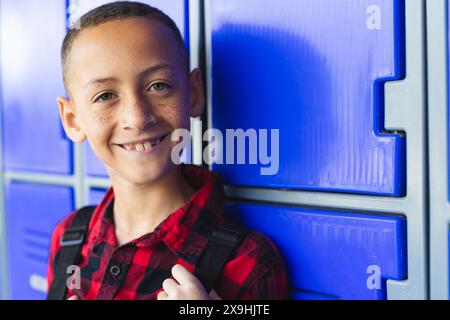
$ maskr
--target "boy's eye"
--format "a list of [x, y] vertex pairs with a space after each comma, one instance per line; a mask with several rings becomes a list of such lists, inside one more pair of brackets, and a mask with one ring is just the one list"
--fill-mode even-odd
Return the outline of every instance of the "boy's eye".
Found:
[[106, 92], [102, 94], [96, 98], [94, 102], [105, 102], [113, 98], [114, 96], [114, 94], [110, 92]]
[[153, 84], [149, 87], [149, 91], [153, 90], [156, 91], [162, 91], [172, 88], [169, 85], [163, 82], [158, 82]]

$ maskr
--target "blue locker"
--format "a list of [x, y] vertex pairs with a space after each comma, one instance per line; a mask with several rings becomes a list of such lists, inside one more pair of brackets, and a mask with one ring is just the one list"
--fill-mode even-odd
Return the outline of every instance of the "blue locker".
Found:
[[38, 0], [14, 1], [8, 1], [2, 0], [0, 4], [0, 39], [1, 43], [0, 52], [0, 75], [2, 86], [0, 96], [4, 120], [2, 129], [4, 134], [3, 149], [5, 168], [9, 170], [20, 170], [59, 173], [70, 173], [72, 169], [72, 144], [65, 136], [60, 120], [56, 97], [64, 94], [60, 63], [60, 48], [65, 32], [65, 1], [53, 0], [43, 2]]
[[228, 208], [230, 213], [243, 221], [249, 228], [266, 234], [278, 247], [286, 263], [293, 292], [292, 297], [296, 299], [340, 299], [351, 300], [355, 299], [372, 300], [386, 299], [386, 279], [403, 280], [407, 278], [406, 233], [406, 219], [400, 216], [345, 212], [294, 207], [286, 207], [262, 204], [238, 203], [229, 203]]
[[74, 200], [72, 188], [67, 187], [51, 186], [13, 182], [6, 186], [6, 217], [10, 288], [10, 299], [46, 299], [46, 282], [49, 248], [51, 235], [57, 223], [74, 209]]
[[107, 190], [101, 189], [91, 189], [89, 195], [89, 205], [97, 205], [100, 203], [104, 196]]
[[[247, 0], [212, 0], [206, 14], [209, 24], [212, 83], [212, 127], [223, 132], [224, 150], [226, 146], [225, 129], [255, 130], [256, 136], [249, 139], [258, 142], [259, 153], [275, 156], [271, 164], [264, 164], [264, 158], [259, 154], [255, 165], [246, 153], [245, 164], [238, 164], [237, 154], [227, 163], [213, 165], [213, 169], [221, 173], [229, 185], [368, 194], [387, 196], [401, 196], [405, 194], [405, 150], [406, 138], [400, 133], [388, 133], [384, 128], [384, 82], [403, 78], [405, 74], [404, 37], [404, 0], [398, 0]], [[277, 153], [271, 138], [276, 136], [272, 129], [279, 129], [279, 157], [278, 171], [275, 159]], [[274, 171], [263, 175], [261, 169], [271, 167]], [[268, 151], [261, 147], [261, 141], [268, 141]], [[258, 132], [268, 129], [268, 140]]]
[[315, 300], [319, 301], [328, 300], [339, 300], [335, 297], [323, 295], [317, 293], [313, 293], [299, 290], [293, 290], [291, 297], [292, 300]]
[[[179, 28], [181, 33], [184, 37], [187, 46], [189, 47], [189, 29], [188, 18], [189, 14], [188, 9], [188, 0], [173, 0], [169, 1], [165, 0], [145, 0], [140, 2], [146, 3], [161, 10], [172, 18]], [[89, 144], [86, 144], [86, 173], [90, 175], [104, 177], [108, 176], [106, 169], [102, 163], [93, 152]], [[73, 8], [80, 16], [92, 9], [101, 5], [115, 1], [101, 0], [77, 0], [78, 9]]]

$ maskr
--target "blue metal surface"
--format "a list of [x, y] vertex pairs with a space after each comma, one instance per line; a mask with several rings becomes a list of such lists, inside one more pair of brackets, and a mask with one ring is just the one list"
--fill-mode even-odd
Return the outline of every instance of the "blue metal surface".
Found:
[[89, 195], [89, 205], [97, 205], [100, 203], [104, 196], [107, 190], [101, 189], [91, 189]]
[[46, 299], [46, 280], [50, 239], [53, 230], [57, 223], [74, 209], [74, 201], [73, 192], [71, 188], [13, 182], [6, 186], [6, 216], [8, 247], [9, 275], [10, 283], [10, 299]]
[[[146, 3], [161, 10], [172, 18], [177, 25], [185, 40], [186, 45], [189, 49], [189, 21], [188, 0], [173, 0], [169, 1], [165, 0], [144, 0], [139, 2]], [[89, 144], [85, 144], [86, 156], [86, 172], [88, 175], [95, 176], [104, 177], [108, 176], [106, 169], [102, 163], [93, 152]], [[80, 16], [92, 9], [107, 3], [114, 2], [109, 0], [80, 0], [76, 1], [78, 8], [76, 11]]]
[[338, 300], [338, 298], [336, 297], [332, 297], [319, 294], [315, 293], [297, 290], [293, 290], [293, 292], [291, 294], [291, 299], [294, 300]]
[[[406, 138], [399, 134], [386, 133], [384, 129], [384, 83], [404, 77], [404, 0], [283, 0], [279, 1], [261, 0], [213, 0], [207, 15], [211, 26], [212, 126], [225, 133], [225, 129], [280, 129], [279, 173], [271, 176], [261, 176], [260, 169], [265, 165], [214, 165], [213, 169], [221, 173], [230, 185], [356, 193], [389, 196], [401, 196], [405, 194], [405, 150]], [[379, 30], [373, 15], [380, 12]]]
[[[2, 85], [0, 97], [3, 108], [3, 153], [5, 168], [9, 170], [20, 170], [59, 173], [70, 173], [72, 169], [72, 144], [65, 136], [60, 120], [56, 97], [64, 94], [60, 63], [60, 49], [65, 31], [65, 1], [53, 0], [48, 1], [28, 0], [26, 1], [0, 1], [0, 36], [2, 45], [0, 49], [0, 74]], [[40, 13], [45, 13], [44, 19]]]
[[406, 233], [406, 219], [398, 216], [377, 215], [290, 207], [273, 206], [261, 204], [231, 203], [227, 206], [231, 214], [239, 218], [252, 229], [266, 234], [277, 246], [286, 262], [290, 282], [295, 292], [292, 297], [299, 299], [359, 299], [370, 300], [386, 299], [386, 279], [402, 280], [407, 278]]

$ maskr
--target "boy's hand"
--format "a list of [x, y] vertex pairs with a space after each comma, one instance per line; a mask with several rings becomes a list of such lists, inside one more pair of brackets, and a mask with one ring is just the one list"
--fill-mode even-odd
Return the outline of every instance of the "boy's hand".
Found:
[[222, 300], [213, 289], [209, 295], [199, 280], [182, 265], [177, 264], [172, 269], [173, 280], [172, 278], [165, 279], [162, 285], [164, 290], [159, 293], [157, 297], [158, 300]]

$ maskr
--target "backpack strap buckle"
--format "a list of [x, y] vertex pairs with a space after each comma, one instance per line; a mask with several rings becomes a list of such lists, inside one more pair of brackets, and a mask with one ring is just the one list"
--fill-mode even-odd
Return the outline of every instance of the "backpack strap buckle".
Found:
[[242, 237], [242, 233], [237, 231], [238, 230], [234, 229], [228, 228], [222, 225], [218, 225], [213, 227], [209, 236], [209, 240], [228, 246], [232, 247], [236, 247], [239, 243]]
[[80, 227], [76, 228], [71, 228], [67, 229], [60, 241], [60, 246], [63, 247], [73, 246], [80, 245], [84, 242], [84, 236], [86, 228]]

